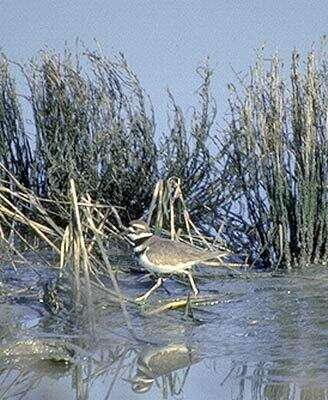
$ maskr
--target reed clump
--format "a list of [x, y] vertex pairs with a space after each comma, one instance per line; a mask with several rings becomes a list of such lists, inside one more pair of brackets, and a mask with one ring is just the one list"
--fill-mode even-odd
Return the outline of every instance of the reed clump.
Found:
[[[24, 65], [9, 61], [3, 54], [0, 58], [0, 152], [1, 206], [0, 237], [11, 243], [9, 238], [13, 231], [25, 243], [28, 234], [46, 234], [45, 227], [51, 230], [46, 233], [58, 250], [72, 223], [72, 180], [79, 203], [84, 204], [88, 198], [92, 199], [92, 208], [105, 217], [108, 210], [114, 210], [121, 220], [110, 221], [112, 232], [133, 218], [148, 217], [148, 222], [172, 237], [190, 241], [202, 246], [227, 246], [236, 252], [246, 255], [248, 264], [291, 268], [312, 263], [324, 263], [328, 254], [328, 200], [327, 87], [327, 57], [311, 51], [304, 66], [300, 64], [300, 54], [294, 51], [289, 80], [285, 78], [281, 61], [274, 55], [267, 70], [263, 57], [259, 58], [248, 79], [239, 80], [239, 86], [230, 85], [229, 114], [225, 127], [215, 130], [216, 104], [211, 93], [212, 71], [207, 62], [197, 70], [201, 80], [198, 92], [199, 103], [188, 120], [169, 90], [168, 133], [157, 134], [153, 107], [138, 78], [122, 54], [112, 58], [105, 57], [100, 50], [82, 49], [73, 54], [68, 50], [61, 54], [45, 50]], [[31, 106], [34, 131], [30, 136], [26, 133], [23, 110]], [[17, 68], [28, 88], [24, 95], [18, 91], [11, 71]], [[83, 210], [81, 220], [88, 219], [87, 238], [91, 231], [91, 219]]]
[[[123, 56], [119, 57], [112, 61], [95, 52], [86, 51], [77, 59], [67, 51], [63, 58], [56, 54], [43, 53], [39, 60], [32, 60], [27, 67], [22, 67], [30, 90], [30, 100], [33, 110], [36, 132], [36, 146], [34, 155], [36, 174], [35, 186], [39, 195], [64, 200], [67, 196], [69, 179], [75, 179], [80, 194], [88, 193], [95, 199], [105, 199], [112, 204], [121, 207], [135, 215], [141, 213], [151, 195], [153, 185], [156, 180], [156, 149], [154, 139], [154, 120], [152, 108], [136, 76], [131, 70]], [[81, 66], [81, 62], [89, 64], [88, 75]]]
[[[142, 216], [151, 201], [154, 187], [158, 180], [176, 176], [180, 178], [189, 207], [197, 219], [201, 218], [204, 200], [210, 208], [217, 203], [216, 189], [208, 190], [211, 179], [215, 174], [215, 166], [208, 146], [216, 111], [216, 107], [210, 92], [210, 87], [212, 72], [206, 63], [199, 71], [202, 82], [198, 93], [200, 105], [195, 110], [189, 124], [170, 91], [169, 133], [155, 138], [155, 121], [153, 107], [138, 78], [122, 55], [110, 60], [99, 51], [85, 50], [81, 53], [73, 54], [67, 50], [63, 55], [45, 51], [24, 65], [13, 63], [23, 76], [29, 91], [19, 100], [14, 82], [10, 77], [7, 58], [3, 55], [2, 62], [6, 72], [2, 77], [4, 87], [10, 86], [11, 105], [3, 95], [3, 108], [12, 110], [14, 100], [18, 105], [23, 97], [32, 110], [35, 135], [31, 138], [26, 135], [20, 106], [16, 106], [15, 124], [20, 127], [19, 135], [8, 128], [0, 132], [0, 138], [19, 147], [13, 150], [5, 148], [6, 159], [1, 160], [8, 170], [14, 174], [25, 187], [32, 189], [36, 196], [67, 201], [69, 179], [73, 178], [81, 195], [88, 193], [95, 199], [121, 208], [121, 216], [124, 222]], [[22, 160], [6, 160], [11, 153], [21, 155]], [[54, 207], [53, 212], [62, 213]], [[19, 176], [18, 168], [23, 169]]]
[[322, 59], [313, 51], [309, 52], [305, 64], [301, 64], [300, 54], [296, 50], [292, 56], [289, 82], [283, 77], [283, 63], [277, 55], [271, 59], [269, 69], [265, 69], [264, 54], [260, 54], [255, 67], [251, 69], [249, 81], [242, 81], [242, 94], [231, 86], [230, 110], [231, 115], [228, 127], [225, 131], [224, 155], [228, 161], [229, 174], [234, 183], [235, 197], [241, 205], [244, 218], [242, 224], [237, 224], [246, 236], [246, 245], [252, 252], [255, 259], [268, 265], [293, 267], [326, 262], [328, 253], [328, 111], [327, 95], [328, 93], [327, 58], [324, 53]]
[[[5, 56], [0, 54], [0, 161], [19, 181], [24, 186], [29, 187], [31, 178], [32, 154], [29, 139], [26, 134], [24, 125], [21, 105], [17, 93], [16, 84], [10, 73], [8, 60]], [[2, 169], [0, 172], [0, 179], [6, 178], [6, 175]]]

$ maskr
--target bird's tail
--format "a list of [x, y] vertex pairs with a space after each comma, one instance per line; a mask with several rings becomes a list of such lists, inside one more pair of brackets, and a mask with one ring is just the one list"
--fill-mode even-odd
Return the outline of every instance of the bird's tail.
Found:
[[229, 255], [231, 254], [229, 250], [225, 251], [219, 250], [221, 251], [207, 251], [203, 253], [205, 254], [200, 254], [199, 261], [204, 263], [205, 265], [207, 261], [210, 262], [216, 261], [219, 262], [223, 263], [224, 258]]

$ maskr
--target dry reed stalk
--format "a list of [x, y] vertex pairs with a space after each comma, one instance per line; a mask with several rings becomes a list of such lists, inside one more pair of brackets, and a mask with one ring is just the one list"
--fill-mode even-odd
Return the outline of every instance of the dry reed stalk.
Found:
[[[7, 225], [10, 229], [12, 234], [13, 234], [26, 246], [23, 251], [23, 253], [27, 249], [31, 250], [43, 263], [49, 267], [53, 267], [53, 265], [48, 262], [40, 253], [36, 248], [31, 245], [28, 241], [19, 231], [19, 230], [14, 228], [12, 223], [8, 223], [10, 222], [0, 213], [0, 217], [5, 225]], [[6, 244], [14, 253], [18, 255], [21, 260], [28, 264], [28, 263], [27, 259], [23, 256], [22, 252], [18, 250], [16, 246], [9, 240], [8, 240], [3, 236], [4, 237], [0, 237], [0, 241], [3, 240]]]
[[107, 256], [105, 248], [103, 244], [103, 231], [97, 227], [92, 217], [91, 209], [92, 205], [89, 199], [86, 199], [86, 201], [91, 206], [85, 209], [85, 215], [87, 219], [90, 228], [96, 241], [101, 253], [102, 260], [105, 264], [113, 286], [118, 300], [120, 304], [128, 329], [133, 336], [135, 336], [135, 334], [130, 316], [129, 315], [126, 305], [126, 301], [120, 289], [116, 278], [111, 265]]
[[14, 221], [16, 221], [30, 227], [31, 229], [35, 231], [36, 235], [46, 242], [49, 246], [59, 254], [60, 254], [60, 251], [53, 241], [49, 239], [47, 235], [53, 235], [54, 231], [48, 227], [29, 218], [22, 213], [13, 203], [0, 193], [0, 199], [7, 205], [0, 204], [0, 213], [4, 216], [6, 215]]
[[[152, 199], [147, 218], [147, 221], [150, 225], [152, 220], [154, 220], [156, 228], [169, 228], [170, 236], [172, 240], [179, 238], [181, 241], [181, 231], [186, 232], [188, 240], [191, 244], [204, 246], [209, 249], [214, 249], [212, 244], [218, 241], [218, 239], [206, 238], [196, 226], [192, 220], [183, 195], [181, 185], [181, 179], [174, 177], [172, 177], [166, 181], [160, 180], [155, 186]], [[226, 254], [229, 254], [228, 249]], [[195, 233], [193, 235], [191, 230]]]
[[82, 265], [86, 289], [87, 307], [89, 320], [91, 324], [91, 331], [94, 336], [95, 334], [95, 322], [93, 310], [92, 290], [90, 280], [90, 262], [81, 223], [80, 210], [78, 204], [76, 189], [74, 180], [70, 179], [70, 190], [72, 198], [72, 202], [74, 219], [72, 224], [73, 246], [73, 253], [74, 267], [76, 287], [76, 296], [77, 304], [80, 303], [81, 290], [80, 277], [80, 265], [82, 259]]
[[[51, 228], [61, 236], [62, 232], [61, 228], [56, 224], [48, 214], [46, 208], [40, 203], [46, 203], [51, 204], [55, 203], [58, 204], [58, 201], [38, 197], [29, 189], [24, 186], [1, 162], [0, 164], [0, 169], [6, 174], [8, 181], [0, 180], [0, 181], [4, 185], [0, 186], [2, 192], [10, 194], [14, 198], [23, 201], [23, 203], [28, 204], [36, 209], [37, 211]], [[10, 187], [17, 187], [18, 190], [9, 189], [5, 186], [7, 185]]]

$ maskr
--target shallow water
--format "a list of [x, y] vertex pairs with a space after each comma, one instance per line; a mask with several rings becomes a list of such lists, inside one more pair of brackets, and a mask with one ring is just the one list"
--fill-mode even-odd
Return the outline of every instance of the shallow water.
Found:
[[[39, 290], [32, 289], [15, 301], [3, 298], [0, 305], [1, 335], [4, 345], [13, 338], [17, 339], [29, 337], [62, 338], [77, 345], [82, 351], [73, 364], [44, 361], [35, 358], [15, 359], [0, 363], [0, 399], [160, 399], [216, 399], [243, 400], [286, 399], [319, 400], [328, 398], [328, 317], [327, 313], [328, 287], [328, 273], [322, 268], [314, 267], [307, 271], [273, 276], [267, 273], [245, 273], [232, 277], [220, 269], [200, 268], [196, 276], [202, 294], [217, 291], [221, 294], [219, 305], [193, 308], [193, 318], [186, 316], [183, 310], [166, 312], [155, 316], [141, 316], [136, 309], [129, 309], [136, 339], [130, 335], [119, 307], [115, 306], [99, 309], [95, 314], [97, 339], [92, 339], [84, 330], [83, 315], [78, 324], [50, 316], [38, 301]], [[3, 269], [1, 281], [16, 288], [36, 284], [40, 278], [29, 267], [19, 266], [16, 272], [10, 268]], [[140, 275], [130, 274], [120, 276], [120, 285], [123, 291], [132, 295], [140, 294], [149, 287], [150, 281], [140, 282]], [[188, 290], [184, 285], [171, 281], [165, 286], [171, 295], [180, 296]], [[152, 301], [170, 296], [164, 289], [159, 289]], [[54, 273], [41, 268], [43, 278]]]

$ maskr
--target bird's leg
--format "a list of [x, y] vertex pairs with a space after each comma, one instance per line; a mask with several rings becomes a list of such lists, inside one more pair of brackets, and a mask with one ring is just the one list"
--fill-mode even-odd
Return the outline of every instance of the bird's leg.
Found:
[[157, 281], [155, 285], [151, 287], [151, 289], [143, 295], [135, 299], [135, 301], [139, 302], [147, 300], [147, 299], [156, 289], [160, 287], [165, 280], [164, 278], [160, 277]]
[[187, 275], [190, 282], [190, 284], [194, 293], [195, 297], [197, 297], [197, 296], [199, 292], [199, 291], [196, 286], [191, 272], [189, 271], [185, 271], [186, 276]]

